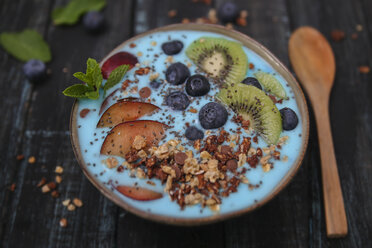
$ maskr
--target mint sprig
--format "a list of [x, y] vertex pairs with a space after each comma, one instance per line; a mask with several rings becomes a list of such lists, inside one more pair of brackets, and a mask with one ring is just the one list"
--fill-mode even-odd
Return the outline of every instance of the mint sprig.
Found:
[[87, 66], [86, 73], [81, 72], [77, 72], [73, 74], [74, 77], [80, 80], [86, 84], [76, 84], [69, 87], [64, 90], [63, 93], [66, 96], [77, 98], [86, 98], [94, 100], [98, 99], [100, 95], [100, 89], [104, 89], [104, 96], [108, 90], [120, 82], [120, 81], [129, 69], [129, 65], [124, 65], [118, 66], [115, 70], [111, 72], [109, 77], [104, 85], [102, 85], [103, 79], [100, 66], [95, 59], [88, 58], [87, 62]]

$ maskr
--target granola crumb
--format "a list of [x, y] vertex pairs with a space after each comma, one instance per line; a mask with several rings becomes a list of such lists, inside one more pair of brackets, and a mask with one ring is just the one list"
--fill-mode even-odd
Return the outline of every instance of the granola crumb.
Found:
[[63, 172], [63, 167], [61, 166], [56, 166], [55, 171], [55, 173], [60, 174], [64, 173]]
[[21, 161], [19, 160], [23, 160], [25, 156], [22, 154], [20, 154], [16, 156], [16, 160]]
[[61, 195], [60, 194], [57, 190], [53, 190], [51, 193], [51, 195], [53, 198], [57, 198]]
[[267, 163], [262, 166], [264, 172], [269, 172], [271, 169], [271, 164], [269, 163]]
[[138, 179], [142, 179], [146, 178], [146, 175], [143, 169], [141, 168], [137, 168], [136, 171], [136, 176]]
[[244, 10], [240, 11], [240, 16], [241, 18], [245, 18], [248, 17], [249, 14], [247, 10]]
[[117, 167], [119, 163], [117, 159], [114, 157], [110, 157], [102, 161], [106, 166], [107, 168], [112, 169]]
[[157, 44], [157, 42], [156, 41], [152, 41], [151, 44], [152, 46], [156, 46]]
[[62, 181], [62, 177], [58, 175], [57, 175], [55, 179], [55, 180], [59, 185]]
[[370, 67], [368, 66], [359, 66], [358, 70], [359, 70], [360, 73], [367, 74], [370, 72]]
[[282, 158], [283, 163], [284, 162], [287, 162], [288, 160], [288, 156], [284, 155]]
[[171, 9], [173, 10], [169, 10], [168, 13], [168, 17], [173, 18], [176, 16], [177, 16], [177, 12], [179, 12], [175, 9]]
[[137, 56], [140, 57], [144, 54], [143, 53], [139, 51], [138, 53], [137, 51]]
[[156, 80], [159, 76], [161, 74], [157, 73], [153, 73], [155, 74], [150, 74], [149, 79], [151, 81], [152, 81]]
[[9, 190], [12, 192], [14, 192], [16, 188], [16, 184], [14, 183], [13, 183], [9, 186]]
[[339, 42], [345, 39], [345, 32], [341, 30], [333, 30], [331, 33], [331, 37], [333, 41], [338, 42]]
[[28, 158], [28, 163], [33, 164], [36, 162], [36, 158], [33, 156], [32, 156]]
[[67, 227], [67, 223], [68, 225], [67, 220], [66, 218], [65, 218], [61, 218], [59, 223], [61, 227]]
[[83, 205], [82, 201], [78, 198], [74, 198], [73, 200], [73, 204], [77, 207], [82, 207]]
[[40, 187], [46, 184], [46, 180], [47, 181], [45, 177], [42, 177], [41, 179], [36, 186], [39, 187]]
[[64, 199], [66, 200], [62, 201], [62, 205], [64, 206], [68, 206], [70, 204], [71, 200], [69, 199]]
[[187, 18], [183, 18], [181, 22], [184, 24], [190, 23], [190, 20]]
[[138, 136], [135, 136], [132, 146], [134, 148], [137, 150], [140, 150], [146, 146], [146, 141], [144, 137], [140, 135], [136, 135]]
[[50, 192], [51, 189], [49, 187], [47, 183], [46, 185], [42, 186], [41, 190], [43, 192], [41, 193], [46, 193]]
[[75, 205], [70, 203], [67, 207], [68, 211], [74, 211], [76, 209]]

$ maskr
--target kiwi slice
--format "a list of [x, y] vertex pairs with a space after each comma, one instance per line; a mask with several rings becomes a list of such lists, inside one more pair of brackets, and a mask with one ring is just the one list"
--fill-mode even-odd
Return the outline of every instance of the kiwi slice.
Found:
[[186, 54], [195, 64], [212, 78], [219, 84], [222, 85], [225, 83], [229, 85], [235, 83], [241, 82], [245, 77], [247, 71], [248, 61], [247, 57], [243, 49], [241, 44], [223, 38], [207, 37], [201, 37], [190, 44], [186, 50]]
[[284, 99], [287, 97], [286, 94], [285, 90], [282, 85], [278, 80], [277, 78], [276, 78], [271, 74], [264, 72], [260, 71], [253, 74], [264, 88], [264, 90], [268, 92], [273, 94], [273, 95], [282, 99]]
[[269, 144], [276, 144], [282, 131], [282, 119], [279, 111], [271, 99], [261, 90], [251, 85], [237, 84], [231, 87], [223, 88], [219, 93], [217, 97], [226, 104], [236, 113], [242, 116], [245, 120], [249, 120], [252, 128]]

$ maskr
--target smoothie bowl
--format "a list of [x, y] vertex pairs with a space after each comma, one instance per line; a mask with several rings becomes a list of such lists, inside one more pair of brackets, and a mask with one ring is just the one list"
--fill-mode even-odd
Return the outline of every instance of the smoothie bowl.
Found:
[[[275, 196], [290, 180], [299, 168], [307, 146], [309, 127], [307, 106], [302, 91], [288, 70], [264, 47], [245, 35], [220, 26], [203, 24], [178, 24], [152, 30], [137, 36], [123, 43], [106, 56], [99, 66], [103, 76], [103, 85], [112, 84], [92, 100], [80, 98], [74, 103], [70, 124], [72, 145], [79, 164], [87, 177], [102, 193], [118, 205], [135, 214], [148, 219], [172, 224], [193, 225], [213, 222], [246, 213], [262, 205]], [[117, 84], [112, 83], [117, 72], [116, 68], [127, 64], [125, 76], [116, 80]]]

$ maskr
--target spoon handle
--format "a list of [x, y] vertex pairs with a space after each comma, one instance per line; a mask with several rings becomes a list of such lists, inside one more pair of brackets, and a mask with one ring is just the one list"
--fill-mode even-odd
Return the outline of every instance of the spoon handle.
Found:
[[347, 235], [348, 229], [341, 187], [338, 172], [333, 143], [330, 122], [328, 107], [328, 100], [326, 104], [318, 104], [314, 105], [314, 109], [317, 125], [318, 137], [320, 148], [321, 163], [322, 177], [323, 191], [325, 214], [326, 222], [327, 236], [330, 238], [342, 237]]

